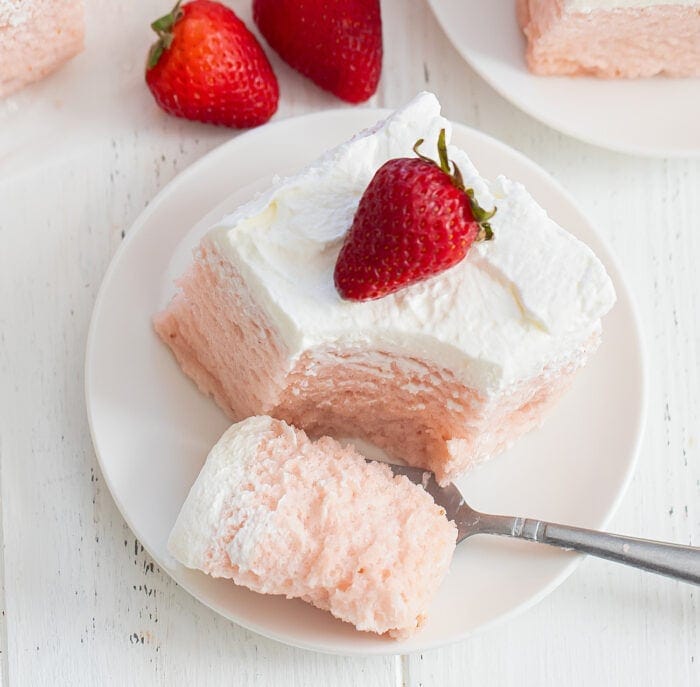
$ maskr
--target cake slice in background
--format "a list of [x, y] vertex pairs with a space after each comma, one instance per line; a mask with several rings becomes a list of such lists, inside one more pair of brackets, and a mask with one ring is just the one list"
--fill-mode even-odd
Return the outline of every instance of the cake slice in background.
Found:
[[84, 35], [84, 15], [83, 0], [0, 0], [0, 98], [48, 75], [82, 50]]
[[661, 74], [676, 77], [700, 75], [700, 0], [517, 0], [518, 20], [528, 40], [527, 63], [532, 72], [542, 75], [590, 75], [609, 78], [626, 78], [649, 77]]
[[411, 157], [416, 140], [424, 137], [423, 151], [435, 150], [440, 129], [451, 130], [434, 95], [425, 92], [389, 118], [334, 149], [296, 175], [283, 180], [224, 219], [204, 237], [172, 303], [154, 319], [157, 332], [174, 353], [183, 370], [235, 420], [261, 413], [283, 419], [315, 436], [355, 437], [370, 441], [412, 465], [429, 468], [443, 484], [506, 447], [525, 432], [540, 424], [548, 407], [558, 399], [601, 340], [601, 318], [615, 302], [614, 288], [601, 263], [590, 249], [553, 222], [521, 185], [501, 177], [490, 184], [479, 175], [464, 151], [449, 145], [449, 153], [483, 208], [499, 208], [491, 221], [495, 238], [472, 246], [466, 258], [447, 271], [374, 301], [354, 302], [341, 299], [332, 280], [337, 257], [361, 197], [378, 168], [391, 158]]
[[430, 603], [449, 566], [455, 546], [457, 529], [428, 493], [402, 476], [394, 476], [387, 465], [369, 463], [352, 448], [344, 448], [328, 436], [313, 444], [303, 432], [270, 417], [253, 417], [231, 427], [212, 449], [183, 506], [169, 539], [169, 552], [183, 564], [217, 577], [228, 578], [257, 592], [302, 599], [361, 629], [400, 638], [410, 635], [421, 626]]

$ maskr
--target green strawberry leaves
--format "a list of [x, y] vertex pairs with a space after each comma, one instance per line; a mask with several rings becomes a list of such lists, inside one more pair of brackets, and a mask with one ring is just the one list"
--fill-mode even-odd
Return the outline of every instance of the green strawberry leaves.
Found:
[[495, 207], [490, 212], [480, 206], [475, 196], [474, 190], [465, 186], [462, 174], [457, 165], [449, 160], [446, 142], [446, 132], [444, 128], [440, 132], [437, 144], [439, 164], [432, 159], [420, 153], [417, 149], [423, 144], [424, 139], [418, 139], [413, 148], [414, 153], [421, 159], [440, 168], [446, 174], [450, 177], [455, 187], [465, 192], [468, 197], [472, 214], [480, 229], [476, 240], [492, 240], [494, 235], [489, 220], [495, 215], [497, 208]]
[[147, 70], [155, 67], [165, 50], [169, 48], [172, 43], [174, 37], [172, 31], [173, 27], [182, 16], [183, 12], [181, 5], [182, 0], [178, 0], [172, 11], [151, 23], [151, 27], [159, 37], [157, 42], [153, 44], [149, 52], [147, 63]]

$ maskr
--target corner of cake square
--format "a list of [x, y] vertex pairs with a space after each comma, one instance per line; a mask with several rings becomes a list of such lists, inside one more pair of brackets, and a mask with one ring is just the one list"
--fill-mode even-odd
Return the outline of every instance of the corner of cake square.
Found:
[[517, 0], [517, 17], [528, 42], [526, 56], [529, 69], [538, 75], [586, 75], [607, 78], [636, 78], [657, 76], [686, 77], [700, 75], [700, 0]]
[[44, 78], [82, 50], [84, 39], [84, 0], [0, 0], [0, 97], [8, 95], [35, 81]]
[[[601, 319], [615, 303], [614, 288], [602, 264], [590, 249], [551, 220], [522, 185], [502, 177], [489, 182], [480, 175], [465, 152], [449, 143], [451, 129], [434, 94], [423, 93], [374, 127], [331, 150], [296, 175], [278, 181], [272, 188], [225, 218], [203, 238], [168, 307], [154, 319], [156, 331], [173, 352], [184, 372], [234, 420], [265, 413], [302, 428], [313, 436], [356, 437], [373, 443], [400, 460], [432, 470], [443, 484], [511, 445], [518, 437], [541, 424], [549, 407], [558, 399], [601, 342]], [[363, 194], [378, 169], [391, 159], [413, 157], [416, 139], [424, 139], [424, 150], [434, 149], [444, 129], [449, 155], [481, 206], [498, 209], [490, 221], [494, 239], [473, 244], [466, 257], [451, 268], [381, 298], [359, 302], [342, 299], [334, 285], [334, 266]]]

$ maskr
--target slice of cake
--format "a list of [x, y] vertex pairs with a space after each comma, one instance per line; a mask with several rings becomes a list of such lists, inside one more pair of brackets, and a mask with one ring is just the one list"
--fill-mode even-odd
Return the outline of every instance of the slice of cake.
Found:
[[257, 592], [302, 599], [361, 629], [398, 638], [412, 634], [422, 623], [430, 603], [449, 566], [456, 542], [456, 528], [428, 493], [402, 476], [394, 476], [387, 465], [368, 462], [352, 448], [344, 448], [328, 436], [311, 443], [305, 433], [271, 417], [257, 416], [232, 426], [212, 449], [183, 506], [169, 540], [169, 551], [183, 564], [217, 577], [228, 578]]
[[527, 61], [530, 70], [540, 75], [590, 75], [609, 78], [622, 77], [630, 78], [654, 76], [660, 74], [678, 77], [700, 75], [700, 0], [517, 0], [518, 19], [528, 40]]
[[552, 221], [521, 185], [500, 177], [490, 184], [480, 176], [464, 152], [451, 145], [448, 152], [483, 208], [498, 207], [491, 222], [494, 240], [473, 244], [466, 258], [447, 271], [374, 301], [356, 302], [341, 299], [334, 285], [334, 266], [362, 195], [379, 167], [392, 158], [412, 156], [417, 138], [425, 138], [422, 150], [434, 151], [440, 129], [451, 130], [434, 95], [423, 93], [389, 118], [328, 153], [295, 176], [278, 181], [270, 190], [223, 219], [202, 241], [173, 301], [154, 321], [157, 332], [173, 351], [183, 370], [235, 420], [257, 414], [269, 414], [302, 428], [314, 436], [357, 437], [374, 443], [406, 462], [433, 470], [442, 483], [508, 446], [520, 435], [541, 423], [545, 410], [559, 396], [601, 341], [601, 320], [616, 298], [609, 277], [591, 250]]
[[82, 50], [84, 33], [83, 0], [0, 0], [0, 97], [7, 95], [30, 83], [46, 76]]

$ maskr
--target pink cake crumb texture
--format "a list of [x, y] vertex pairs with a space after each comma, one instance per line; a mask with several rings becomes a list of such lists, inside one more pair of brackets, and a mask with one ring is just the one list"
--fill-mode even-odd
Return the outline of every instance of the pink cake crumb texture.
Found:
[[[191, 492], [171, 536], [171, 549], [177, 557], [192, 555], [179, 549], [183, 541], [193, 541], [190, 527], [201, 528], [200, 505], [192, 502], [206, 493], [207, 504], [216, 502], [218, 511], [206, 533], [207, 539], [200, 561], [186, 561], [213, 576], [228, 578], [257, 592], [300, 598], [363, 630], [400, 638], [413, 634], [423, 623], [429, 605], [450, 564], [456, 541], [456, 528], [428, 493], [402, 476], [394, 477], [387, 465], [369, 463], [351, 447], [343, 447], [328, 436], [312, 443], [304, 432], [269, 417], [253, 417], [231, 428], [219, 441]], [[220, 461], [221, 451], [228, 452], [228, 464]], [[237, 469], [239, 477], [230, 478]]]
[[518, 19], [528, 41], [526, 56], [529, 69], [539, 75], [590, 75], [608, 78], [627, 78], [650, 77], [660, 74], [677, 77], [700, 75], [700, 2], [689, 6], [670, 4], [608, 9], [595, 9], [585, 12], [568, 10], [563, 0], [517, 0]]
[[601, 333], [597, 330], [586, 344], [574, 350], [563, 360], [554, 361], [536, 378], [524, 380], [511, 388], [486, 396], [458, 381], [450, 370], [430, 362], [377, 350], [326, 347], [309, 349], [296, 360], [290, 360], [284, 346], [231, 263], [204, 239], [189, 272], [178, 282], [180, 290], [166, 310], [155, 318], [156, 331], [174, 353], [183, 370], [194, 380], [202, 392], [211, 395], [234, 422], [254, 414], [268, 414], [305, 429], [314, 437], [325, 435], [357, 437], [372, 442], [406, 463], [432, 470], [441, 483], [447, 483], [474, 465], [510, 446], [519, 436], [540, 425], [546, 411], [568, 387], [574, 375], [598, 345]]
[[82, 50], [84, 35], [84, 9], [82, 0], [0, 0], [0, 98], [48, 75]]

